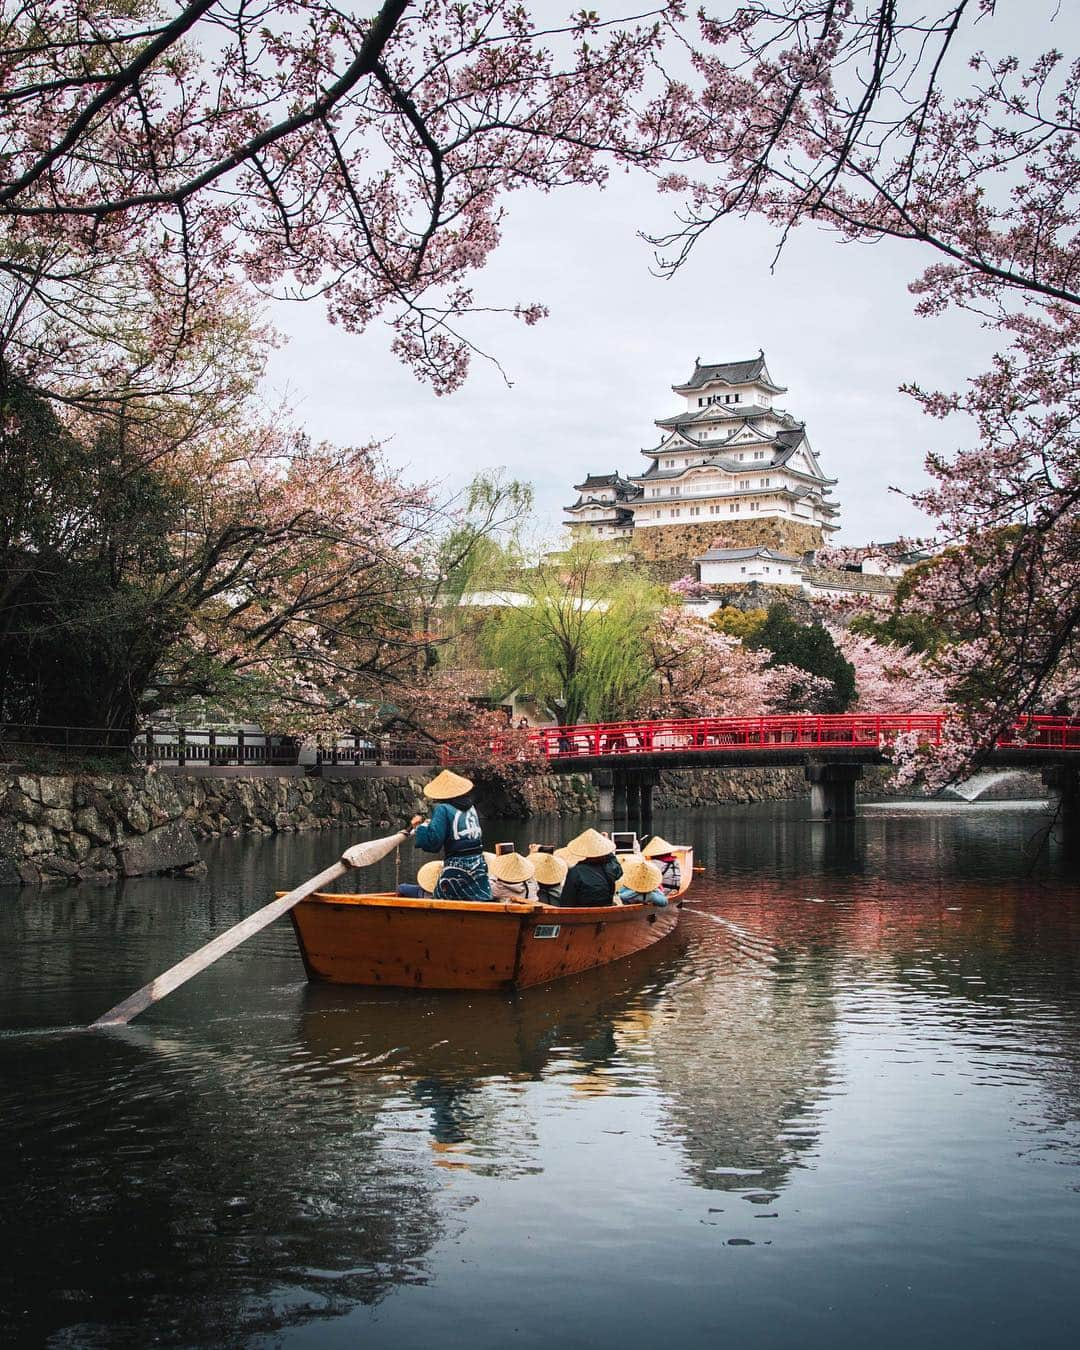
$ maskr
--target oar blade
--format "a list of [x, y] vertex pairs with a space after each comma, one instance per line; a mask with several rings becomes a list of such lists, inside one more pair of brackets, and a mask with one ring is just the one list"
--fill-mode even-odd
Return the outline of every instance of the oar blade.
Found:
[[394, 835], [352, 847], [333, 865], [285, 895], [275, 899], [203, 946], [141, 988], [93, 1022], [90, 1029], [98, 1029], [125, 1025], [133, 1018], [205, 969], [306, 898], [333, 882], [351, 868], [369, 865], [387, 854], [407, 836], [403, 831]]

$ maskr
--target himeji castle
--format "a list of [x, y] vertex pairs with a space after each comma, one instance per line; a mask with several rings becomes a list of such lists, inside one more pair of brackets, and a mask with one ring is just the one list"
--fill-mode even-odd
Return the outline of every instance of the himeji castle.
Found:
[[754, 359], [708, 364], [697, 361], [689, 381], [671, 388], [685, 403], [679, 411], [655, 422], [661, 434], [658, 444], [640, 452], [648, 462], [640, 473], [589, 475], [577, 486], [578, 500], [566, 509], [567, 524], [573, 535], [633, 541], [635, 552], [649, 558], [695, 558], [719, 535], [732, 546], [770, 546], [801, 553], [821, 545], [836, 528], [837, 508], [829, 499], [836, 480], [826, 476], [807, 437], [805, 425], [775, 403], [787, 390], [772, 379], [762, 351]]

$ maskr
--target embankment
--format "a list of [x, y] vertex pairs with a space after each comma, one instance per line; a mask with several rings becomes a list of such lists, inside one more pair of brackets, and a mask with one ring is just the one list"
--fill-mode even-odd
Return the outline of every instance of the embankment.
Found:
[[[281, 776], [201, 777], [150, 772], [111, 775], [12, 774], [0, 779], [0, 885], [34, 885], [94, 881], [166, 871], [186, 872], [201, 867], [198, 840], [225, 834], [270, 833], [350, 825], [366, 830], [394, 827], [428, 806], [421, 793], [429, 774], [418, 770], [415, 776], [344, 778]], [[653, 796], [655, 810], [800, 798], [808, 792], [802, 768], [710, 768], [663, 773]], [[477, 803], [485, 816], [587, 815], [597, 810], [597, 793], [587, 774], [535, 775], [510, 788], [479, 784]], [[889, 769], [867, 769], [860, 791], [877, 796], [889, 790]], [[1033, 774], [1024, 786], [1030, 796], [1042, 788]]]
[[[348, 825], [364, 829], [389, 828], [428, 808], [421, 791], [428, 775], [361, 778], [278, 777], [199, 777], [150, 772], [111, 775], [14, 773], [0, 781], [0, 885], [63, 884], [169, 871], [184, 872], [200, 868], [199, 839], [229, 834], [268, 833]], [[800, 769], [740, 770], [665, 774], [654, 798], [657, 809], [725, 802], [749, 802], [801, 796], [806, 790]], [[480, 784], [477, 795], [482, 814], [524, 817], [532, 815], [586, 815], [596, 810], [597, 796], [588, 774], [536, 775], [511, 788]]]

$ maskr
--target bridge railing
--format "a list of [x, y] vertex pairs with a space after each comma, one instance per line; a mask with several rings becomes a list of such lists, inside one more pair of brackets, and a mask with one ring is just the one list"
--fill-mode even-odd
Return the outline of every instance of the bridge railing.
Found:
[[[656, 719], [540, 728], [529, 737], [538, 753], [549, 759], [724, 750], [786, 749], [801, 747], [855, 747], [876, 749], [900, 735], [915, 734], [921, 744], [940, 745], [946, 718], [940, 714], [871, 715], [867, 714], [805, 715], [801, 714], [738, 718]], [[1003, 748], [1080, 749], [1080, 719], [1036, 716], [1019, 721], [999, 743]]]

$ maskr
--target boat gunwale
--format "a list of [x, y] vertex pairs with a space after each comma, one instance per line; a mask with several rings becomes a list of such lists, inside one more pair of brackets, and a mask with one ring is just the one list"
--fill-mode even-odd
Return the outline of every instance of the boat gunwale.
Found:
[[[305, 898], [301, 905], [315, 903], [331, 907], [352, 908], [382, 908], [434, 912], [464, 912], [472, 914], [494, 914], [524, 917], [533, 914], [564, 916], [590, 916], [640, 912], [647, 907], [642, 903], [584, 907], [566, 907], [538, 902], [464, 901], [402, 897], [389, 893], [335, 893], [315, 892]], [[288, 892], [278, 891], [280, 897]]]

